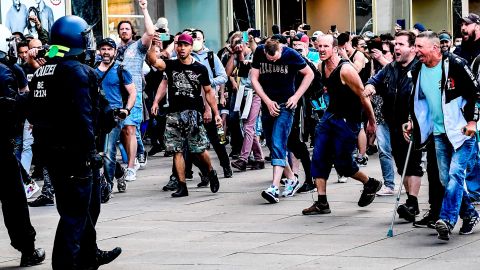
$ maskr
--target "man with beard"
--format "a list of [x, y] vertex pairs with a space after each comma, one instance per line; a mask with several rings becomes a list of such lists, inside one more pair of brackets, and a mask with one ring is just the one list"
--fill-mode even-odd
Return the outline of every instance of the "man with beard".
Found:
[[[178, 188], [176, 192], [172, 194], [172, 197], [181, 197], [188, 196], [185, 173], [185, 161], [183, 153], [188, 144], [189, 152], [195, 154], [202, 164], [203, 167], [208, 169], [206, 174], [212, 192], [216, 193], [219, 189], [220, 184], [216, 172], [212, 166], [209, 154], [206, 148], [208, 141], [206, 132], [203, 122], [204, 104], [202, 96], [202, 89], [206, 101], [212, 109], [216, 127], [222, 126], [222, 120], [219, 115], [215, 97], [215, 91], [212, 89], [207, 68], [198, 61], [191, 55], [194, 41], [191, 35], [185, 33], [178, 36], [176, 47], [177, 59], [173, 60], [164, 60], [155, 57], [155, 49], [153, 45], [149, 52], [149, 60], [155, 68], [165, 72], [164, 80], [168, 81], [168, 101], [169, 105], [168, 112], [166, 119], [165, 142], [168, 151], [173, 151], [175, 152], [173, 161], [179, 182]], [[167, 93], [166, 87], [159, 87], [156, 96], [156, 100], [161, 100]]]
[[[123, 68], [119, 70], [119, 63], [115, 62], [116, 48], [115, 42], [110, 38], [104, 38], [98, 45], [102, 61], [95, 71], [100, 79], [101, 87], [111, 107], [128, 116], [135, 103], [136, 95], [135, 85], [133, 83], [131, 74]], [[105, 175], [108, 185], [108, 197], [112, 191], [116, 160], [116, 143], [120, 137], [122, 130], [129, 127], [120, 120], [117, 125], [107, 136], [105, 153], [108, 157], [105, 161]], [[127, 187], [124, 178], [117, 179], [117, 188], [119, 192], [125, 192]], [[124, 105], [122, 96], [126, 94], [121, 92], [126, 90], [128, 93], [128, 99]], [[124, 76], [121, 80], [119, 76]]]
[[480, 16], [474, 13], [470, 13], [467, 17], [462, 18], [461, 31], [463, 37], [463, 41], [461, 45], [456, 47], [454, 54], [455, 54], [463, 58], [470, 64], [472, 63], [476, 56], [480, 54]]
[[140, 0], [138, 1], [144, 17], [145, 32], [139, 40], [135, 41], [133, 39], [136, 34], [130, 21], [121, 21], [118, 25], [117, 30], [121, 40], [117, 52], [117, 59], [123, 64], [125, 69], [131, 73], [137, 94], [135, 104], [132, 109], [130, 115], [125, 119], [124, 124], [127, 128], [122, 131], [125, 137], [125, 147], [127, 151], [129, 161], [126, 178], [127, 182], [136, 180], [135, 157], [138, 157], [140, 168], [145, 168], [147, 161], [143, 144], [140, 134], [140, 125], [143, 119], [143, 100], [142, 96], [143, 90], [142, 84], [143, 78], [143, 74], [142, 70], [146, 54], [152, 42], [155, 33], [155, 29], [152, 21], [147, 9], [147, 0]]

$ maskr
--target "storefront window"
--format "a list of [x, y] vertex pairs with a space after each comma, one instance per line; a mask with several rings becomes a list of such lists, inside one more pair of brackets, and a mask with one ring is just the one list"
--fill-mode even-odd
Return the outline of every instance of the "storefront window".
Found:
[[244, 31], [250, 28], [255, 28], [255, 0], [233, 0], [234, 24], [234, 31]]
[[372, 7], [372, 0], [355, 0], [355, 5], [356, 27], [356, 33], [360, 35], [366, 32], [367, 31], [373, 31]]

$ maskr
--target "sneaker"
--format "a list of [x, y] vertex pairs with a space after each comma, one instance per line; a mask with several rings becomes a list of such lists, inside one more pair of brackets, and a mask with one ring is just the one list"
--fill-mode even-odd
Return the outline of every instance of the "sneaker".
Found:
[[280, 186], [284, 187], [286, 183], [286, 181], [289, 179], [285, 178], [282, 178], [280, 181]]
[[98, 268], [99, 266], [107, 264], [113, 261], [114, 260], [122, 253], [122, 249], [119, 247], [117, 247], [110, 251], [103, 251], [99, 249], [97, 249], [96, 256], [96, 267]]
[[418, 221], [414, 221], [413, 224], [414, 227], [423, 228], [428, 228], [435, 229], [435, 223], [436, 219], [430, 213], [430, 211], [427, 211], [424, 215], [422, 219]]
[[25, 267], [37, 265], [44, 261], [45, 257], [45, 251], [41, 248], [37, 248], [38, 249], [34, 249], [32, 253], [29, 252], [27, 253], [22, 252], [20, 267]]
[[33, 181], [26, 185], [25, 184], [25, 188], [26, 198], [29, 199], [37, 192], [41, 189], [39, 188], [38, 184], [35, 181], [31, 180]]
[[443, 220], [441, 219], [439, 219], [435, 224], [435, 228], [438, 234], [438, 239], [448, 241], [451, 233], [451, 226]]
[[364, 188], [362, 192], [361, 196], [358, 202], [358, 206], [363, 207], [367, 206], [372, 203], [375, 198], [375, 194], [380, 190], [382, 186], [382, 182], [373, 178], [369, 178], [369, 180], [364, 184]]
[[292, 197], [297, 192], [300, 187], [300, 183], [299, 183], [298, 179], [288, 179], [286, 182], [286, 184], [283, 192], [282, 193], [282, 197]]
[[175, 198], [181, 197], [185, 197], [188, 196], [188, 191], [186, 183], [179, 182], [178, 184], [178, 188], [175, 192], [170, 195]]
[[225, 167], [223, 167], [224, 177], [225, 178], [232, 178], [233, 174], [231, 167], [229, 165]]
[[165, 151], [164, 153], [164, 157], [172, 157], [174, 155], [174, 151]]
[[367, 166], [368, 161], [368, 157], [369, 156], [365, 155], [362, 157], [356, 157], [355, 160], [357, 163], [359, 167], [363, 167]]
[[125, 177], [126, 169], [123, 167], [122, 166], [119, 162], [116, 162], [115, 169], [114, 177], [117, 179], [123, 178]]
[[141, 169], [142, 170], [146, 168], [148, 160], [147, 161], [147, 156], [143, 153], [141, 154], [138, 155], [139, 166], [140, 164], [139, 169]]
[[309, 215], [326, 214], [330, 214], [331, 212], [328, 202], [324, 204], [321, 203], [317, 201], [315, 201], [313, 205], [310, 207], [302, 210], [302, 214], [305, 215]]
[[239, 153], [231, 152], [229, 155], [230, 158], [234, 160], [238, 159], [239, 157]]
[[[211, 192], [214, 193], [218, 192], [220, 185], [217, 174], [215, 170], [213, 170], [208, 173], [208, 177], [209, 179]], [[231, 172], [231, 169], [230, 170]]]
[[54, 203], [54, 199], [49, 197], [42, 194], [41, 195], [37, 197], [34, 201], [30, 202], [28, 202], [28, 205], [31, 207], [37, 207], [48, 206], [52, 206], [56, 203]]
[[134, 170], [137, 171], [140, 169], [140, 164], [138, 158], [135, 158], [134, 166]]
[[101, 187], [101, 203], [107, 203], [112, 197], [113, 199], [112, 188], [112, 187], [108, 184], [106, 185]]
[[371, 145], [367, 147], [366, 154], [368, 155], [372, 155], [378, 152], [378, 147], [375, 145]]
[[463, 223], [462, 226], [459, 231], [459, 234], [463, 235], [467, 235], [472, 233], [474, 228], [478, 223], [480, 221], [480, 217], [478, 215], [476, 216], [463, 219]]
[[263, 191], [262, 190], [261, 196], [270, 203], [278, 203], [279, 201], [279, 189], [273, 185], [270, 186], [270, 187]]
[[117, 186], [118, 192], [122, 193], [126, 192], [127, 186], [125, 177], [124, 177], [117, 179]]
[[160, 145], [156, 145], [152, 146], [152, 147], [148, 153], [148, 156], [152, 156], [151, 157], [164, 150], [165, 148]]
[[397, 207], [397, 213], [399, 214], [399, 218], [402, 218], [408, 221], [409, 222], [414, 222], [415, 220], [415, 216], [419, 214], [419, 211], [418, 206], [414, 207], [416, 206], [409, 205], [406, 203], [401, 205]]
[[385, 186], [384, 186], [375, 194], [378, 196], [393, 196], [395, 193], [393, 189], [389, 187]]
[[202, 173], [199, 173], [200, 179], [201, 177], [201, 182], [198, 184], [197, 185], [198, 188], [201, 188], [209, 186], [209, 182], [210, 180], [208, 176], [203, 176]]
[[312, 183], [303, 182], [305, 183], [299, 188], [297, 192], [300, 193], [308, 193], [315, 192], [316, 190], [316, 186]]
[[128, 182], [135, 181], [136, 179], [136, 172], [135, 170], [131, 168], [127, 168], [124, 180]]
[[173, 191], [178, 189], [178, 180], [176, 176], [172, 175], [171, 175], [169, 179], [169, 182], [161, 189], [164, 191]]
[[343, 176], [339, 175], [338, 176], [338, 183], [346, 183], [348, 178], [348, 177]]
[[245, 162], [245, 161], [241, 159], [238, 159], [236, 160], [232, 162], [231, 161], [231, 166], [234, 168], [239, 170], [240, 171], [246, 171], [247, 167], [247, 162]]

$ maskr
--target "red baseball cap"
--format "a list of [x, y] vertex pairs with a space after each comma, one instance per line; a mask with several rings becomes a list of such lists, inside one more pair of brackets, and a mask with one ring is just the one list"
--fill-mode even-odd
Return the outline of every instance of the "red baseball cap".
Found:
[[184, 33], [180, 35], [179, 34], [177, 41], [177, 43], [181, 43], [180, 42], [189, 44], [190, 45], [194, 44], [193, 43], [193, 39], [191, 35]]

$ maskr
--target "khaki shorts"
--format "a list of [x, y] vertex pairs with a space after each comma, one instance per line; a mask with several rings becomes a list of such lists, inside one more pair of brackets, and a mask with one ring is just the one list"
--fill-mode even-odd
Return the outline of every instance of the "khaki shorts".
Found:
[[166, 151], [183, 152], [188, 143], [188, 150], [192, 153], [201, 153], [205, 151], [208, 143], [208, 140], [205, 129], [201, 121], [202, 115], [193, 110], [188, 110], [180, 112], [170, 113], [166, 115], [166, 128], [164, 136], [166, 148]]

